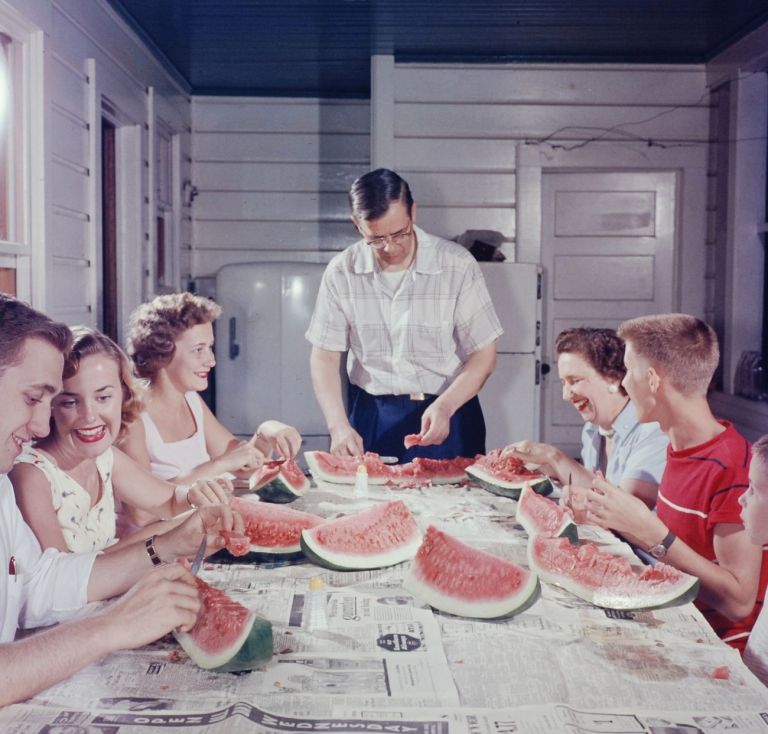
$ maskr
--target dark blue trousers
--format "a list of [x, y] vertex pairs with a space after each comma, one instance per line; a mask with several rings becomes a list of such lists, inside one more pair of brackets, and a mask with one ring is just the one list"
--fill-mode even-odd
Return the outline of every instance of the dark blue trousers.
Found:
[[422, 400], [414, 401], [407, 395], [385, 396], [373, 396], [350, 382], [348, 396], [348, 412], [351, 425], [361, 435], [365, 449], [386, 456], [396, 456], [403, 463], [415, 457], [442, 458], [454, 458], [458, 456], [474, 457], [478, 453], [485, 453], [486, 427], [478, 398], [474, 397], [457, 410], [450, 422], [450, 433], [442, 444], [424, 447], [416, 446], [406, 450], [403, 443], [404, 435], [420, 433], [422, 416], [427, 407], [438, 397], [431, 395]]

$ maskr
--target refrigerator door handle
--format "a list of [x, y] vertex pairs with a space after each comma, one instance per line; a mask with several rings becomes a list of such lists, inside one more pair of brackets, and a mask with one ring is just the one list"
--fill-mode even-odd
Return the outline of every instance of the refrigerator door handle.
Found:
[[229, 320], [229, 357], [231, 361], [237, 358], [240, 352], [240, 347], [237, 343], [236, 322], [236, 317], [231, 317]]

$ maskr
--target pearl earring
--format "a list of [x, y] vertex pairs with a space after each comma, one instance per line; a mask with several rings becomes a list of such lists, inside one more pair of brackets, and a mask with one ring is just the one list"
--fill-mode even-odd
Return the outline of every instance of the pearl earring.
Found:
[[617, 394], [619, 391], [619, 386], [615, 384], [610, 384], [608, 388], [608, 392], [612, 394]]

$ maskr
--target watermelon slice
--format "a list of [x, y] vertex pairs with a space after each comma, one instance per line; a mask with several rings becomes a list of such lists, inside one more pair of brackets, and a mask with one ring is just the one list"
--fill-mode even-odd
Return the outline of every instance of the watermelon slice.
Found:
[[537, 493], [527, 484], [521, 492], [516, 509], [516, 518], [531, 537], [541, 535], [548, 537], [568, 537], [572, 543], [578, 543], [578, 532], [577, 527], [570, 515], [554, 501]]
[[514, 457], [509, 456], [505, 457], [501, 456], [502, 449], [494, 449], [486, 455], [478, 457], [474, 464], [467, 467], [466, 472], [472, 482], [497, 495], [514, 499], [518, 498], [523, 487], [528, 483], [538, 494], [547, 495], [552, 492], [552, 484], [546, 475], [527, 469], [522, 461]]
[[202, 605], [197, 621], [189, 632], [173, 632], [176, 639], [192, 660], [202, 668], [219, 672], [234, 672], [251, 670], [271, 660], [273, 645], [272, 625], [269, 621], [230, 598], [227, 594], [196, 577], [196, 581]]
[[486, 619], [505, 617], [521, 612], [535, 602], [539, 594], [539, 581], [535, 574], [508, 561], [483, 551], [469, 547], [457, 539], [429, 525], [424, 539], [411, 565], [403, 586], [418, 599], [441, 611], [456, 615]]
[[224, 533], [227, 543], [226, 550], [233, 556], [241, 557], [246, 562], [261, 560], [287, 559], [301, 556], [301, 532], [324, 522], [323, 518], [312, 514], [268, 503], [256, 502], [246, 498], [233, 497], [231, 507], [243, 516], [245, 528], [245, 536], [237, 536]]
[[385, 465], [377, 453], [366, 452], [362, 457], [347, 457], [337, 456], [321, 451], [307, 451], [304, 455], [308, 466], [315, 480], [339, 484], [354, 484], [358, 466], [362, 463], [366, 467], [369, 485], [422, 486], [432, 484], [452, 484], [466, 482], [465, 468], [474, 462], [474, 459], [459, 457], [452, 459], [440, 459], [416, 458], [411, 462], [399, 465]]
[[313, 562], [321, 566], [338, 570], [372, 569], [395, 565], [413, 557], [421, 541], [421, 536], [415, 520], [404, 503], [399, 500], [377, 505], [366, 511], [324, 523], [308, 530], [303, 530], [301, 536], [301, 547], [307, 557]]
[[341, 484], [354, 484], [358, 466], [361, 464], [365, 465], [367, 471], [369, 484], [385, 485], [393, 478], [393, 467], [384, 464], [377, 453], [367, 452], [361, 457], [338, 456], [322, 451], [304, 451], [306, 462], [315, 480]]
[[279, 503], [289, 503], [305, 495], [310, 487], [310, 482], [295, 461], [279, 459], [272, 461], [267, 461], [252, 474], [249, 480], [249, 489], [266, 502]]
[[404, 448], [409, 449], [420, 444], [421, 438], [420, 434], [409, 434], [404, 437]]
[[683, 604], [694, 599], [698, 593], [699, 583], [698, 579], [661, 562], [637, 572], [626, 559], [599, 550], [594, 543], [584, 543], [579, 546], [572, 545], [567, 538], [548, 538], [544, 536], [534, 536], [529, 539], [528, 549], [529, 567], [543, 580], [561, 587], [598, 607], [617, 610], [629, 610], [648, 609]]

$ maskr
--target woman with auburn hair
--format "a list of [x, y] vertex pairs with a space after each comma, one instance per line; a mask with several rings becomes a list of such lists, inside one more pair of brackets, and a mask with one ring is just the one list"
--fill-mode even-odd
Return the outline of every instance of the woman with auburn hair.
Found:
[[144, 410], [140, 420], [131, 425], [121, 445], [124, 451], [158, 477], [177, 483], [188, 483], [196, 479], [230, 473], [246, 478], [270, 456], [293, 458], [301, 448], [301, 437], [295, 428], [275, 420], [264, 421], [248, 441], [240, 441], [217, 419], [198, 394], [208, 386], [208, 375], [215, 365], [213, 323], [221, 313], [221, 308], [210, 299], [186, 292], [159, 296], [138, 307], [131, 315], [128, 336], [128, 352], [133, 361], [136, 374], [148, 381]]
[[[643, 424], [638, 421], [635, 408], [621, 383], [626, 373], [624, 362], [624, 344], [613, 329], [599, 328], [572, 328], [561, 331], [555, 342], [563, 400], [570, 402], [583, 418], [581, 464], [553, 445], [528, 441], [515, 442], [506, 447], [505, 454], [539, 466], [563, 485], [569, 484], [585, 488], [589, 487], [596, 472], [601, 471], [609, 481], [641, 499], [650, 507], [654, 507], [659, 483], [665, 467], [668, 439], [655, 422]], [[577, 489], [570, 487], [564, 493], [564, 503], [576, 511], [584, 497]]]
[[154, 477], [113, 445], [142, 409], [131, 374], [128, 357], [109, 337], [91, 328], [73, 327], [73, 346], [65, 359], [62, 391], [52, 401], [51, 432], [46, 438], [36, 441], [19, 456], [10, 474], [19, 508], [43, 548], [53, 547], [63, 551], [82, 552], [113, 549], [117, 543], [117, 505], [122, 504], [131, 520], [141, 522], [142, 510], [150, 520], [168, 519], [199, 505], [228, 503], [232, 485], [224, 481], [199, 482], [190, 487], [177, 487]]

